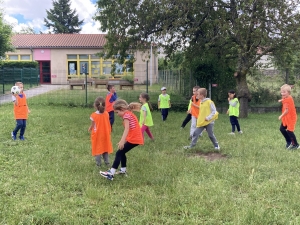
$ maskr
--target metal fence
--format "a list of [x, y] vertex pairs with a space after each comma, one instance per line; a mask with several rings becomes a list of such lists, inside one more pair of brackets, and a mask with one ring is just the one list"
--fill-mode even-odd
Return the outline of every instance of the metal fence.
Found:
[[23, 82], [25, 86], [33, 87], [34, 86], [38, 86], [39, 84], [39, 69], [35, 68], [0, 68], [0, 85], [2, 86], [1, 90], [2, 94], [4, 94], [8, 92], [13, 85], [17, 82]]

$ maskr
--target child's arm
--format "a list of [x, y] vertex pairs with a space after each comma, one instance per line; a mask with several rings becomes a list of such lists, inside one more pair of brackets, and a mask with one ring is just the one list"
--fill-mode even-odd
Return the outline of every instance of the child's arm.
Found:
[[91, 129], [95, 126], [95, 122], [93, 121], [91, 121], [91, 124], [88, 130], [89, 132], [93, 130]]
[[169, 102], [169, 108], [171, 108], [171, 103], [169, 99], [168, 104]]
[[18, 104], [18, 100], [16, 96], [18, 95], [16, 93], [14, 96], [13, 94], [12, 101], [13, 99], [13, 104], [17, 106]]
[[278, 119], [281, 120], [283, 116], [285, 116], [288, 112], [288, 108], [286, 108], [284, 112], [280, 115]]
[[160, 109], [160, 99], [158, 102], [158, 109]]
[[147, 114], [147, 113], [144, 109], [143, 112], [143, 116], [142, 125], [146, 124], [145, 123], [146, 118]]
[[217, 111], [216, 112], [216, 108], [213, 102], [210, 103], [210, 107], [211, 113], [204, 119], [207, 121], [211, 120], [214, 115], [215, 115]]
[[124, 131], [121, 139], [118, 144], [118, 149], [121, 150], [124, 148], [124, 143], [125, 145], [127, 134], [128, 136], [129, 128], [129, 121], [128, 119], [124, 119]]

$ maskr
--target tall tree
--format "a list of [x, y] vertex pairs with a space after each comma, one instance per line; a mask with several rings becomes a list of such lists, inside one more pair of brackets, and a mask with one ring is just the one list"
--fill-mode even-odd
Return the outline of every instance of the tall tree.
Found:
[[12, 27], [4, 22], [3, 19], [2, 13], [0, 11], [0, 61], [5, 57], [5, 53], [13, 50], [13, 48], [11, 44], [12, 28]]
[[265, 54], [270, 54], [283, 45], [292, 41], [298, 44], [299, 22], [300, 16], [297, 10], [300, 0], [291, 0], [287, 1], [277, 0], [270, 1], [262, 0], [210, 0], [206, 1], [200, 0], [133, 0], [129, 1], [117, 0], [98, 0], [99, 14], [95, 19], [100, 21], [102, 31], [108, 31], [107, 37], [106, 50], [107, 55], [115, 54], [126, 55], [129, 49], [145, 50], [149, 47], [148, 43], [151, 38], [155, 38], [157, 46], [162, 47], [168, 55], [177, 50], [194, 49], [193, 55], [197, 55], [197, 51], [218, 48], [222, 48], [223, 53], [228, 59], [232, 59], [236, 66], [234, 76], [237, 83], [237, 90], [241, 105], [241, 117], [248, 117], [248, 102], [251, 97], [248, 87], [246, 78], [249, 73], [250, 68], [255, 66], [257, 61]]
[[53, 32], [56, 33], [79, 33], [81, 30], [80, 26], [83, 24], [84, 20], [79, 21], [78, 15], [76, 13], [76, 9], [72, 10], [71, 11], [70, 4], [70, 0], [60, 0], [54, 1], [55, 0], [52, 1], [53, 5], [53, 9], [47, 10], [46, 9], [47, 14], [47, 18], [48, 19], [44, 18], [45, 26], [49, 28], [49, 29], [53, 28]]

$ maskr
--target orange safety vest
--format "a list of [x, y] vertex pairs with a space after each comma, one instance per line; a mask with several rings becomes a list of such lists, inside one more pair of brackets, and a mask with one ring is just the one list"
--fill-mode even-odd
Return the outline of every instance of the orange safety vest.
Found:
[[105, 110], [108, 112], [114, 111], [113, 107], [114, 103], [115, 102], [111, 103], [110, 101], [111, 97], [112, 97], [113, 93], [108, 93], [105, 100]]
[[14, 113], [15, 119], [28, 119], [28, 108], [27, 103], [26, 96], [23, 92], [22, 94], [23, 95], [22, 99], [19, 95], [16, 96], [17, 102], [19, 104], [15, 105], [14, 103]]
[[[196, 107], [191, 104], [191, 115], [197, 118], [198, 118], [199, 112], [199, 108]], [[191, 100], [193, 101], [191, 102], [199, 106], [200, 106], [200, 105], [201, 100], [200, 99], [196, 99], [196, 97], [197, 96], [193, 95]]]

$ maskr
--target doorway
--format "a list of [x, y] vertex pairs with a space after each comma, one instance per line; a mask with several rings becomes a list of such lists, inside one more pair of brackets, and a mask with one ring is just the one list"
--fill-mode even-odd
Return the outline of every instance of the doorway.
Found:
[[40, 76], [40, 83], [43, 84], [50, 84], [51, 82], [51, 76], [50, 61], [41, 61], [39, 62]]

